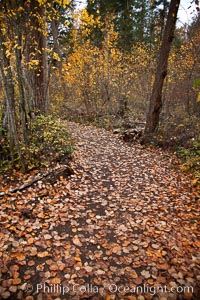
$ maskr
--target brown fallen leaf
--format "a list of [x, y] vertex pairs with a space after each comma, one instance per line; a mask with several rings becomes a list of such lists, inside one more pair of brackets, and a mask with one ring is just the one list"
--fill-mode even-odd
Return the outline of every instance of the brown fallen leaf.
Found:
[[90, 266], [84, 266], [84, 269], [89, 273], [93, 271], [93, 268]]
[[76, 246], [81, 247], [82, 245], [82, 243], [80, 241], [78, 236], [76, 234], [73, 238], [73, 242]]
[[28, 261], [27, 265], [30, 266], [34, 266], [35, 265], [35, 261], [33, 260], [29, 260], [31, 261]]
[[38, 252], [37, 255], [39, 258], [43, 258], [49, 256], [49, 253], [46, 251], [42, 252]]
[[138, 250], [138, 246], [133, 245], [132, 248], [135, 252], [136, 251]]
[[12, 273], [18, 271], [19, 270], [19, 266], [17, 265], [11, 265], [10, 268], [9, 268]]
[[169, 269], [169, 265], [167, 263], [163, 263], [161, 264], [157, 264], [157, 268], [160, 270], [168, 270]]
[[25, 260], [25, 258], [26, 258], [24, 253], [20, 252], [16, 252], [18, 253], [13, 253], [12, 252], [11, 257], [15, 258], [19, 261]]
[[119, 245], [117, 245], [112, 248], [112, 253], [117, 253], [121, 251], [121, 246]]
[[61, 279], [59, 278], [54, 278], [50, 280], [50, 283], [53, 284], [60, 284], [61, 283]]
[[164, 284], [165, 284], [167, 280], [166, 279], [165, 277], [159, 276], [158, 275], [157, 280], [158, 282]]
[[21, 283], [21, 279], [20, 278], [16, 278], [12, 280], [12, 284], [15, 285], [19, 285]]
[[28, 296], [24, 299], [27, 300], [34, 300], [33, 296]]
[[44, 237], [45, 241], [46, 240], [52, 239], [52, 236], [49, 234], [45, 234]]
[[34, 243], [35, 239], [33, 238], [29, 238], [27, 241], [27, 242], [29, 245]]
[[143, 270], [141, 273], [142, 276], [146, 279], [150, 278], [150, 276], [151, 276], [149, 271]]
[[12, 273], [12, 276], [14, 279], [19, 277], [20, 274], [18, 273], [20, 272], [16, 272], [16, 271]]
[[153, 286], [154, 284], [153, 278], [152, 280], [151, 278], [147, 280], [148, 285]]
[[143, 279], [140, 277], [136, 278], [134, 278], [133, 281], [136, 285], [141, 285], [143, 283]]
[[58, 266], [55, 264], [51, 264], [53, 265], [50, 265], [49, 269], [52, 271], [57, 271], [58, 270]]
[[156, 244], [152, 244], [152, 248], [157, 249], [161, 248], [160, 247], [160, 245]]
[[43, 219], [45, 218], [45, 214], [42, 212], [38, 214], [37, 217]]
[[133, 270], [130, 272], [129, 273], [130, 278], [134, 279], [138, 278], [138, 276], [136, 272], [136, 271]]

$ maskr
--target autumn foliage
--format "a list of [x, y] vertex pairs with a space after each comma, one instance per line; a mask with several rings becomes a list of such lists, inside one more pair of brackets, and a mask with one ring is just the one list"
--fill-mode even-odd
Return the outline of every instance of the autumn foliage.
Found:
[[[73, 0], [17, 0], [1, 0], [0, 5], [0, 202], [0, 299], [51, 300], [72, 299], [115, 300], [199, 300], [199, 243], [200, 123], [200, 46], [199, 15], [187, 26], [176, 28], [168, 62], [168, 71], [164, 83], [156, 130], [148, 135], [145, 130], [148, 109], [156, 76], [158, 58], [169, 7], [169, 1], [131, 0], [127, 1], [109, 0], [87, 0], [86, 8], [78, 9]], [[149, 144], [144, 143], [147, 136]]]

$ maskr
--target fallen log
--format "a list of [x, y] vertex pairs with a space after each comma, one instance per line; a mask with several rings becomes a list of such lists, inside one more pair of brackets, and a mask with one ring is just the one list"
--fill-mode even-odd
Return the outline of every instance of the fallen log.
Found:
[[131, 142], [139, 140], [141, 138], [144, 131], [143, 128], [135, 128], [133, 129], [129, 129], [125, 131], [122, 135], [122, 139], [126, 142]]
[[53, 183], [57, 180], [58, 180], [60, 176], [67, 177], [75, 173], [73, 171], [70, 166], [65, 165], [61, 167], [56, 169], [50, 170], [42, 174], [39, 174], [29, 181], [21, 185], [14, 188], [9, 189], [9, 193], [13, 193], [24, 190], [40, 180], [41, 180], [45, 178], [49, 178], [50, 182]]

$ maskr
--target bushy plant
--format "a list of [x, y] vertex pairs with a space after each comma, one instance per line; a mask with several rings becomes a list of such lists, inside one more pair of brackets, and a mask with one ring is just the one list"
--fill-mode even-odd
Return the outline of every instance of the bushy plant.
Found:
[[[73, 143], [70, 135], [67, 129], [66, 122], [62, 120], [54, 118], [50, 115], [46, 116], [42, 115], [38, 115], [32, 124], [30, 130], [30, 134], [29, 143], [30, 144], [26, 145], [21, 142], [21, 148], [22, 154], [25, 159], [27, 170], [36, 167], [43, 166], [47, 166], [54, 163], [59, 162], [65, 162], [70, 159], [73, 151]], [[0, 140], [1, 140], [0, 153], [0, 171], [4, 172], [11, 167], [16, 169], [20, 168], [18, 155], [17, 154], [17, 150], [14, 159], [10, 157], [10, 154], [8, 150], [9, 146], [9, 142], [6, 138], [2, 136]]]
[[183, 162], [182, 167], [184, 171], [192, 171], [197, 179], [197, 182], [200, 183], [200, 134], [199, 137], [195, 140], [194, 138], [191, 142], [191, 144], [189, 148], [181, 147], [177, 147], [176, 153], [178, 156]]
[[62, 120], [54, 118], [50, 115], [47, 116], [41, 115], [36, 118], [36, 119], [32, 126], [31, 131], [30, 145], [28, 148], [28, 156], [31, 157], [32, 161], [37, 164], [37, 159], [41, 160], [43, 164], [56, 161], [60, 161], [65, 158], [69, 158], [73, 151], [72, 140], [70, 135], [67, 130], [66, 123]]

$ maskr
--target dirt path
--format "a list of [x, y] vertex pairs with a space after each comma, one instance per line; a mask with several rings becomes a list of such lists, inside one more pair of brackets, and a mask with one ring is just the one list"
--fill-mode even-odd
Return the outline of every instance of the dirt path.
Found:
[[[58, 299], [130, 299], [134, 300], [167, 299], [199, 299], [197, 288], [200, 278], [198, 266], [199, 243], [198, 238], [198, 204], [190, 190], [190, 183], [188, 178], [172, 168], [172, 160], [168, 154], [156, 149], [144, 149], [139, 145], [128, 146], [118, 138], [102, 129], [70, 123], [68, 127], [77, 142], [73, 167], [76, 173], [69, 179], [63, 178], [52, 186], [39, 182], [32, 188], [2, 201], [1, 219], [2, 219], [0, 263], [1, 261], [0, 286], [0, 299]], [[21, 213], [25, 207], [32, 211], [28, 217]]]

